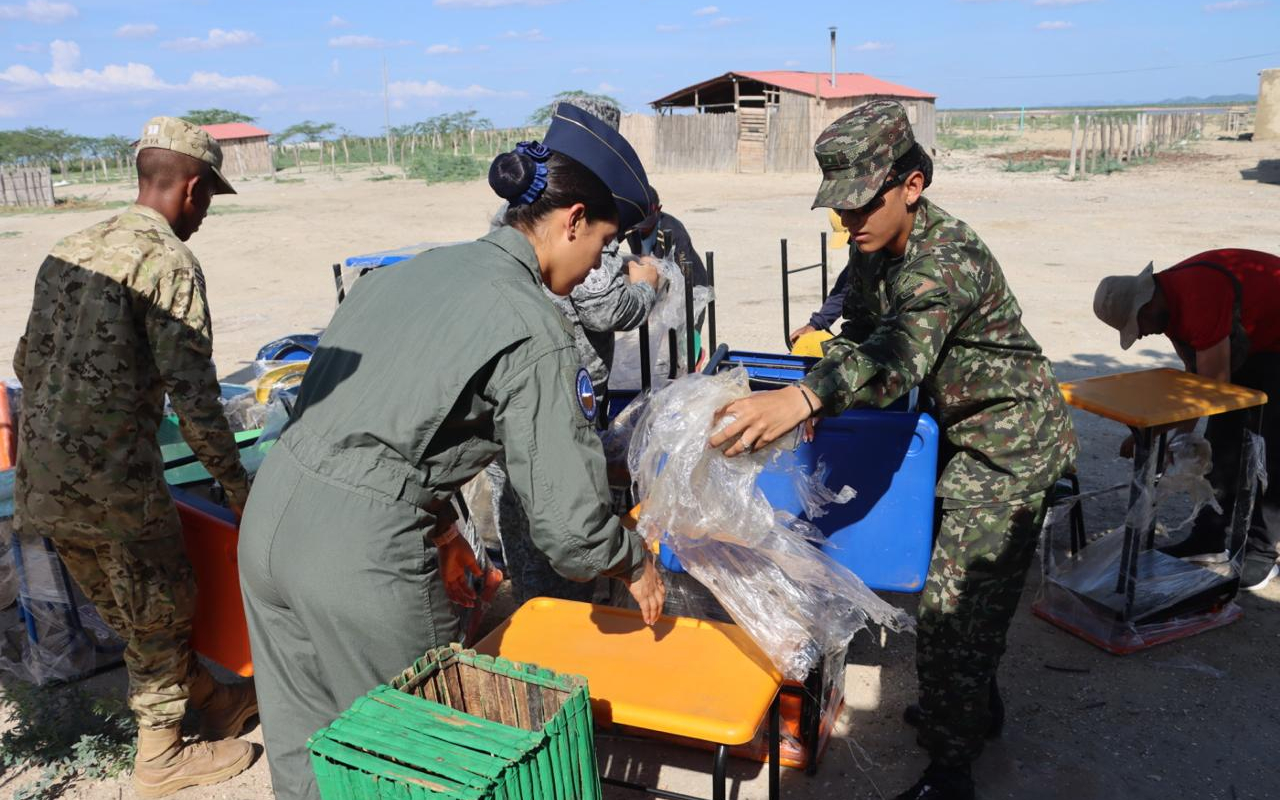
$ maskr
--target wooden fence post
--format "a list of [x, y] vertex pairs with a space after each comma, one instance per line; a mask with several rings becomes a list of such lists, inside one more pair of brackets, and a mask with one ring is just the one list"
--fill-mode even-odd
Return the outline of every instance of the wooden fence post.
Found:
[[1089, 174], [1089, 150], [1090, 140], [1092, 133], [1092, 115], [1086, 115], [1083, 132], [1080, 163], [1082, 176]]
[[1079, 130], [1079, 118], [1076, 114], [1073, 118], [1073, 123], [1070, 150], [1069, 154], [1068, 177], [1069, 180], [1074, 180], [1076, 175], [1077, 141]]

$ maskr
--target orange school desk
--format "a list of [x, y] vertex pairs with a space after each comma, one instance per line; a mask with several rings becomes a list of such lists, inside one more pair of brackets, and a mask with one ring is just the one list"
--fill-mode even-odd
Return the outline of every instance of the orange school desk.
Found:
[[[600, 725], [620, 725], [714, 744], [713, 799], [726, 798], [725, 771], [729, 747], [749, 743], [767, 715], [769, 723], [769, 798], [775, 800], [779, 797], [779, 692], [782, 677], [756, 645], [737, 625], [664, 615], [653, 628], [646, 627], [637, 611], [547, 598], [534, 598], [475, 646], [477, 652], [587, 677], [594, 717]], [[605, 778], [605, 782], [676, 800], [691, 800], [689, 796]]]
[[[1150, 553], [1143, 558], [1164, 556], [1154, 550], [1154, 488], [1160, 455], [1154, 447], [1157, 435], [1162, 438], [1169, 425], [1233, 411], [1247, 411], [1249, 415], [1243, 436], [1260, 432], [1261, 408], [1268, 400], [1265, 393], [1174, 369], [1162, 368], [1109, 375], [1061, 384], [1062, 393], [1069, 404], [1131, 427], [1135, 439], [1134, 476], [1130, 490], [1130, 509], [1140, 502], [1148, 503], [1141, 513], [1128, 515], [1114, 596], [1103, 603], [1114, 608], [1122, 622], [1134, 621], [1139, 559], [1144, 549]], [[1248, 446], [1243, 448], [1228, 551], [1233, 554], [1232, 575], [1238, 575], [1238, 559], [1243, 559], [1245, 538], [1253, 505], [1254, 487], [1248, 486], [1244, 459]], [[1238, 578], [1230, 578], [1206, 596], [1206, 602], [1229, 602], [1238, 588]], [[1128, 519], [1153, 519], [1148, 529], [1138, 530]]]
[[232, 512], [179, 489], [170, 487], [181, 519], [187, 552], [195, 574], [197, 592], [191, 644], [195, 652], [244, 677], [253, 675], [253, 666], [239, 581], [237, 555], [238, 529]]

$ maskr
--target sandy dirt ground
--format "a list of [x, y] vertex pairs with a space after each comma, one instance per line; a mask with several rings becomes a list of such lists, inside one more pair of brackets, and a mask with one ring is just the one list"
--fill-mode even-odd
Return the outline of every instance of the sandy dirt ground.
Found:
[[[1280, 729], [1273, 700], [1279, 694], [1280, 584], [1240, 599], [1245, 618], [1232, 626], [1127, 657], [1113, 657], [1032, 617], [1028, 608], [1040, 579], [1034, 567], [1000, 675], [1010, 714], [1004, 737], [991, 744], [976, 769], [982, 798], [1263, 798], [1280, 796], [1276, 766]], [[974, 226], [998, 257], [1023, 307], [1025, 320], [1064, 380], [1174, 361], [1167, 341], [1146, 340], [1122, 353], [1114, 332], [1094, 320], [1090, 301], [1099, 278], [1112, 273], [1135, 273], [1152, 260], [1159, 269], [1206, 248], [1232, 246], [1280, 252], [1280, 143], [1205, 141], [1150, 165], [1070, 183], [1049, 172], [1007, 173], [999, 153], [1067, 147], [1063, 132], [1045, 132], [975, 150], [940, 154], [930, 198]], [[252, 378], [251, 360], [259, 345], [286, 333], [322, 330], [335, 306], [331, 264], [348, 256], [424, 241], [459, 241], [483, 234], [496, 201], [483, 183], [430, 186], [406, 180], [370, 181], [375, 172], [363, 170], [339, 174], [280, 173], [288, 182], [253, 180], [238, 183], [239, 195], [215, 200], [217, 210], [190, 243], [204, 265], [215, 328], [215, 358], [224, 381]], [[738, 348], [778, 351], [782, 341], [778, 239], [789, 239], [792, 265], [817, 261], [819, 232], [827, 228], [825, 212], [808, 210], [817, 181], [813, 175], [653, 175], [668, 210], [684, 220], [699, 248], [716, 252], [719, 340]], [[789, 797], [888, 798], [914, 781], [926, 761], [899, 715], [915, 695], [914, 642], [909, 636], [861, 633], [852, 644], [847, 680], [848, 704], [822, 768], [815, 777], [784, 769], [783, 790]], [[103, 211], [0, 215], [0, 378], [12, 373], [10, 357], [29, 310], [34, 272], [57, 238], [115, 213]], [[707, 796], [711, 760], [703, 753], [601, 739], [605, 772]], [[1075, 417], [1084, 447], [1079, 469], [1086, 491], [1124, 481], [1128, 465], [1114, 456], [1124, 430], [1079, 412]], [[271, 795], [267, 765], [263, 760], [230, 783], [183, 797], [262, 798]], [[766, 797], [765, 771], [757, 764], [734, 762], [730, 769], [732, 798]], [[792, 284], [793, 319], [802, 321], [819, 300], [817, 273], [808, 272]], [[132, 795], [125, 779], [75, 786], [65, 796], [97, 800]], [[1121, 506], [1113, 498], [1091, 506], [1086, 523], [1094, 533], [1121, 522]], [[123, 696], [124, 674], [119, 668], [90, 682], [96, 691]], [[102, 200], [129, 200], [129, 186], [73, 189]], [[0, 796], [21, 785], [22, 775], [0, 775]], [[890, 596], [910, 610], [915, 598]]]

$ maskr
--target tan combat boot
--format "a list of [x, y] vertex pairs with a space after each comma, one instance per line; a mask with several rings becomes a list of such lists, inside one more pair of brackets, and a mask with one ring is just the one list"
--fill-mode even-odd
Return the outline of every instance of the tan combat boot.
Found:
[[201, 713], [201, 737], [209, 741], [218, 741], [239, 736], [248, 721], [259, 712], [253, 680], [235, 684], [223, 684], [216, 681], [208, 671], [201, 666], [196, 666], [189, 687], [189, 705]]
[[144, 798], [160, 798], [189, 787], [220, 783], [242, 772], [252, 764], [254, 755], [253, 747], [249, 743], [234, 739], [212, 742], [183, 743], [179, 726], [157, 729], [139, 728], [133, 783], [138, 796]]

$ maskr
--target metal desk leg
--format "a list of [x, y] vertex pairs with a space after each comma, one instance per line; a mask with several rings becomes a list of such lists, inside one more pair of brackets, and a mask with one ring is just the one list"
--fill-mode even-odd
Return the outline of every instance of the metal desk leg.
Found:
[[1129, 511], [1126, 516], [1124, 539], [1116, 591], [1125, 594], [1123, 618], [1127, 622], [1131, 617], [1136, 590], [1138, 558], [1143, 536], [1147, 531], [1136, 528], [1130, 521], [1135, 512], [1134, 507], [1141, 501], [1145, 507], [1136, 510], [1139, 517], [1150, 516], [1154, 502], [1154, 486], [1157, 462], [1153, 448], [1154, 435], [1151, 428], [1131, 428], [1135, 439], [1134, 473], [1130, 488]]
[[1248, 533], [1256, 500], [1257, 484], [1249, 480], [1248, 467], [1251, 456], [1251, 448], [1250, 433], [1261, 435], [1263, 407], [1259, 406], [1248, 409], [1246, 421], [1241, 432], [1241, 445], [1237, 468], [1237, 475], [1228, 550], [1231, 557], [1231, 566], [1234, 573], [1238, 574], [1244, 559]]
[[728, 753], [728, 746], [721, 744], [716, 747], [713, 770], [713, 800], [726, 800], [726, 772]]
[[[775, 697], [769, 712], [769, 762], [768, 766], [769, 774], [769, 800], [779, 800], [780, 790], [780, 704], [781, 691]], [[811, 762], [816, 762], [818, 745], [816, 739], [812, 742]]]

